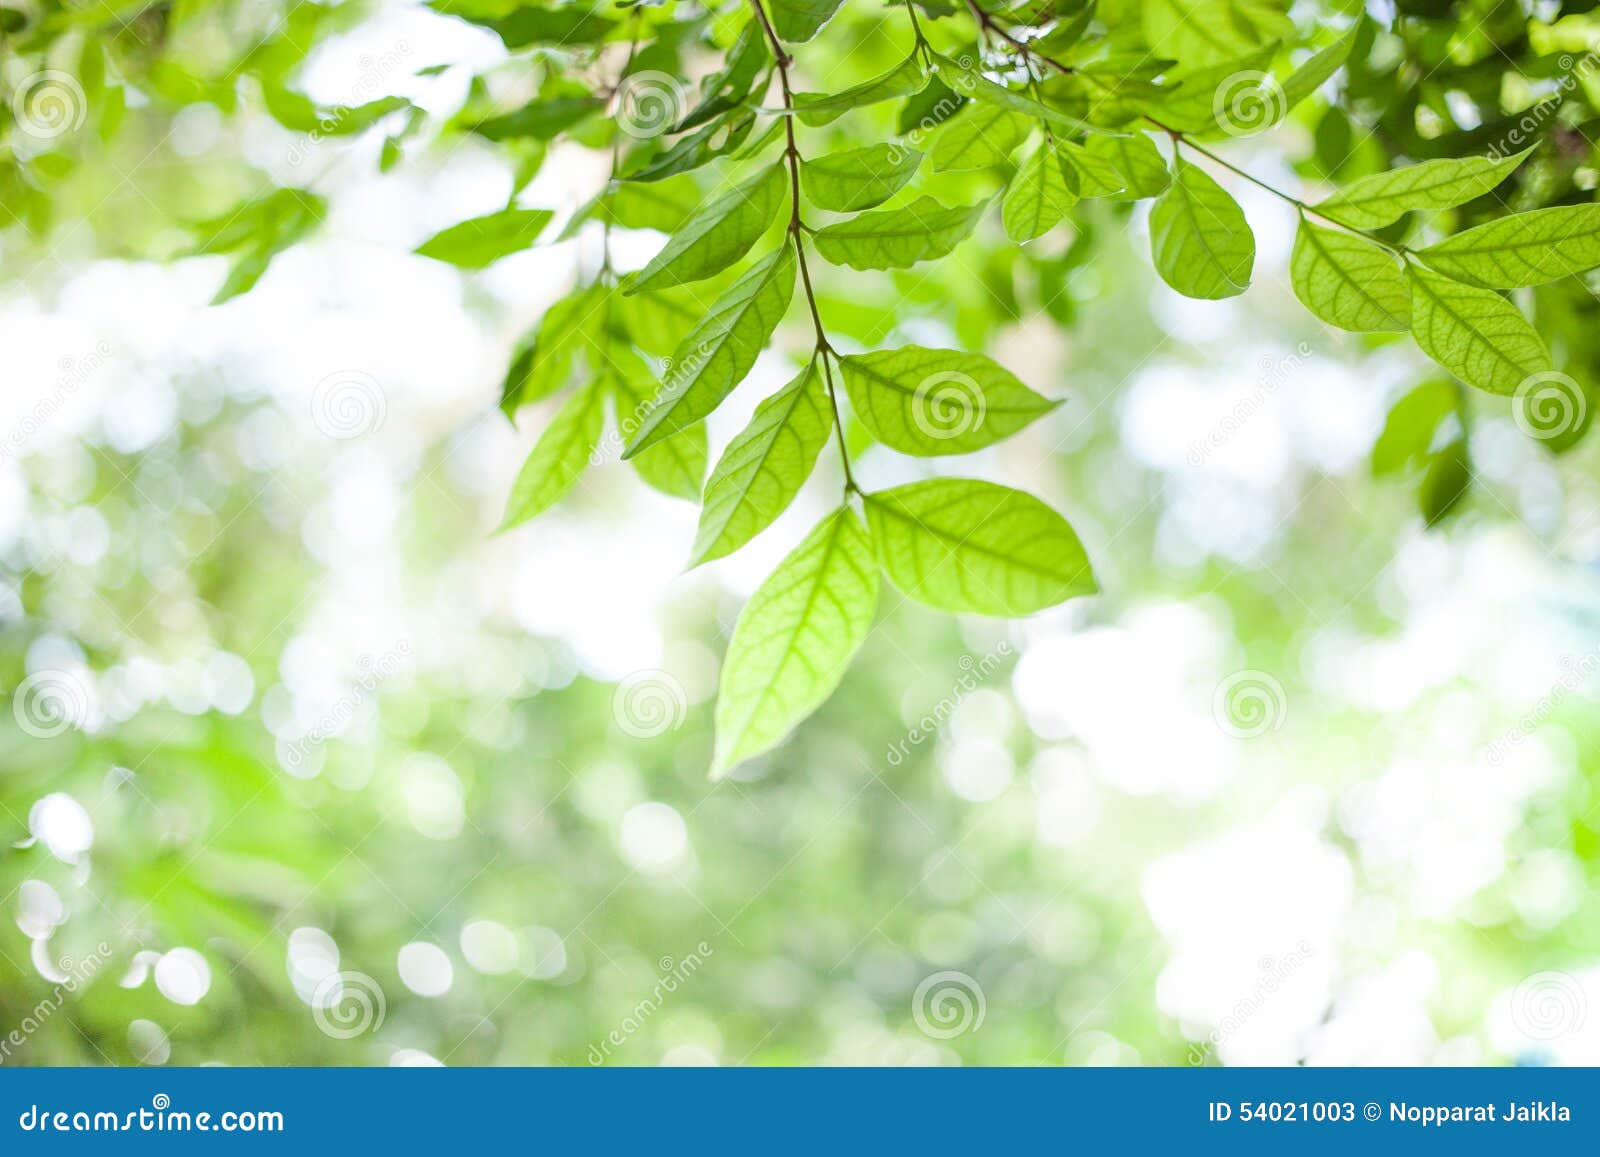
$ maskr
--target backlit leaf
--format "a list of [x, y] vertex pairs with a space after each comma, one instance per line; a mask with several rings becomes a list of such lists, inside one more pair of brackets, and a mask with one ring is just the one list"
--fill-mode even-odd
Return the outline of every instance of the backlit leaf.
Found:
[[786, 509], [808, 477], [833, 426], [833, 415], [823, 381], [820, 362], [814, 360], [798, 377], [759, 405], [748, 426], [728, 444], [706, 487], [690, 566], [727, 555], [745, 544]]
[[807, 196], [817, 207], [831, 211], [850, 212], [873, 207], [888, 199], [911, 179], [920, 164], [922, 154], [917, 150], [891, 144], [876, 144], [808, 159], [801, 169], [802, 185]]
[[569, 398], [540, 437], [513, 484], [501, 526], [502, 531], [527, 521], [549, 508], [566, 495], [589, 464], [601, 438], [604, 421], [604, 392], [592, 383]]
[[868, 212], [819, 230], [814, 239], [818, 252], [828, 261], [860, 270], [871, 269], [905, 268], [922, 261], [945, 256], [970, 234], [987, 208], [987, 201], [970, 206], [946, 207], [929, 197], [924, 197], [897, 209]]
[[844, 357], [839, 360], [841, 375], [857, 416], [879, 442], [905, 454], [932, 456], [972, 452], [1006, 438], [1062, 403], [1040, 396], [991, 359], [978, 354], [911, 346]]
[[1451, 208], [1474, 199], [1492, 190], [1521, 164], [1531, 150], [1498, 159], [1485, 156], [1430, 160], [1367, 176], [1349, 184], [1316, 206], [1318, 213], [1351, 227], [1371, 229], [1385, 227], [1412, 210], [1435, 210]]
[[1149, 221], [1153, 258], [1157, 271], [1174, 290], [1194, 298], [1217, 299], [1238, 295], [1248, 287], [1255, 257], [1255, 241], [1243, 213], [1232, 197], [1204, 171], [1181, 159], [1177, 162], [1176, 179], [1154, 204]]
[[629, 294], [701, 280], [724, 270], [744, 255], [774, 221], [789, 195], [783, 167], [774, 166], [717, 198], [673, 235], [664, 248], [625, 286], [624, 292]]
[[1419, 346], [1438, 363], [1471, 385], [1495, 394], [1512, 395], [1531, 376], [1553, 369], [1548, 349], [1531, 325], [1510, 301], [1495, 292], [1458, 282], [1413, 264], [1409, 272], [1412, 289], [1412, 330]]
[[1368, 241], [1340, 231], [1323, 228], [1302, 219], [1291, 255], [1291, 281], [1297, 297], [1319, 319], [1347, 330], [1404, 332], [1410, 325], [1410, 289], [1396, 256]]
[[481, 269], [503, 257], [529, 248], [553, 216], [552, 211], [541, 209], [508, 209], [462, 222], [438, 233], [417, 247], [415, 253], [469, 269]]
[[1497, 288], [1530, 287], [1600, 266], [1600, 205], [1592, 203], [1548, 208], [1499, 218], [1452, 236], [1418, 253], [1434, 269], [1454, 278]]
[[712, 777], [720, 777], [735, 765], [774, 746], [834, 691], [872, 626], [880, 582], [869, 537], [855, 512], [843, 507], [821, 523], [776, 569], [751, 597], [738, 620], [724, 660], [716, 716], [716, 740]]
[[981, 480], [938, 478], [866, 495], [866, 509], [875, 551], [889, 579], [908, 596], [939, 609], [1004, 616], [1021, 616], [1097, 590], [1089, 560], [1075, 532], [1059, 514], [1030, 495]]

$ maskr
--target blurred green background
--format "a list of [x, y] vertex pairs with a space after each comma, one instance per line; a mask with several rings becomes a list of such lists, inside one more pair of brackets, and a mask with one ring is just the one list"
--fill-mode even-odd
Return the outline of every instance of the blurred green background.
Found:
[[[1412, 347], [1328, 332], [1293, 303], [1285, 274], [1293, 214], [1235, 181], [1260, 243], [1256, 285], [1225, 305], [1181, 300], [1152, 277], [1141, 212], [1086, 202], [1076, 226], [1020, 251], [991, 222], [947, 261], [896, 275], [825, 272], [818, 287], [830, 327], [860, 345], [915, 341], [983, 348], [1064, 407], [1014, 440], [949, 468], [1031, 488], [1067, 514], [1087, 543], [1105, 593], [1022, 622], [951, 619], [886, 596], [878, 625], [838, 694], [787, 743], [715, 787], [706, 778], [718, 661], [743, 598], [827, 507], [838, 486], [830, 456], [793, 511], [737, 557], [684, 574], [695, 510], [645, 489], [623, 463], [597, 464], [563, 508], [495, 538], [506, 489], [545, 415], [507, 422], [494, 405], [513, 342], [600, 257], [593, 230], [467, 275], [408, 253], [422, 239], [527, 187], [521, 202], [574, 210], [605, 180], [605, 148], [505, 151], [453, 130], [462, 106], [571, 74], [572, 60], [508, 58], [491, 35], [422, 8], [250, 4], [8, 7], [0, 340], [8, 366], [0, 414], [0, 826], [0, 1061], [13, 1064], [981, 1064], [1600, 1063], [1600, 922], [1593, 891], [1600, 819], [1600, 518], [1593, 441], [1530, 439], [1501, 399], [1477, 398], [1448, 436], [1393, 406], [1431, 373]], [[1559, 102], [1517, 196], [1531, 206], [1594, 184], [1588, 76], [1569, 55], [1600, 37], [1584, 11], [1464, 4], [1371, 12], [1370, 66], [1350, 72], [1349, 114], [1320, 105], [1229, 156], [1287, 187], [1483, 141], [1553, 91]], [[1535, 312], [1586, 389], [1596, 367], [1592, 293], [1577, 282], [1539, 291]], [[841, 77], [867, 75], [895, 57], [898, 29], [864, 9], [837, 33]], [[802, 331], [781, 339], [711, 425], [719, 448], [805, 348]], [[44, 69], [76, 78], [61, 132], [24, 132], [12, 97]], [[857, 429], [864, 481], [890, 485], [928, 468], [872, 450]], [[619, 265], [642, 265], [660, 239], [636, 230], [612, 238]], [[206, 224], [243, 206], [249, 229], [233, 249]], [[332, 120], [327, 108], [412, 101]]]

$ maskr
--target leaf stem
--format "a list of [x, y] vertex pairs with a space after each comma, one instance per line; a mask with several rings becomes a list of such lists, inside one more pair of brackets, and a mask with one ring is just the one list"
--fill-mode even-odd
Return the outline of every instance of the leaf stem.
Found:
[[749, 0], [774, 54], [786, 114], [783, 119], [786, 136], [785, 156], [791, 177], [791, 215], [787, 233], [794, 246], [801, 279], [815, 332], [815, 355], [821, 358], [825, 386], [834, 417], [834, 424], [844, 475], [846, 493], [861, 493], [854, 478], [829, 360], [837, 355], [827, 340], [809, 270], [802, 234], [809, 231], [801, 216], [800, 154], [797, 147], [794, 126], [793, 98], [788, 69], [792, 61], [772, 26], [761, 0]]

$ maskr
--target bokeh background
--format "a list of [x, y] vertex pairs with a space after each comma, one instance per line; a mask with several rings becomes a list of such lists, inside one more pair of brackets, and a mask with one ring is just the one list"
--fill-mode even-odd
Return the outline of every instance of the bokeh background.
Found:
[[[9, 1064], [1600, 1064], [1600, 797], [1600, 503], [1592, 445], [1554, 455], [1498, 401], [1473, 410], [1471, 490], [1449, 517], [1425, 527], [1414, 467], [1374, 473], [1373, 456], [1391, 404], [1430, 373], [1412, 346], [1330, 333], [1295, 304], [1286, 277], [1293, 213], [1233, 180], [1259, 239], [1256, 285], [1227, 304], [1181, 300], [1151, 275], [1142, 213], [1103, 205], [1020, 258], [992, 222], [947, 261], [892, 277], [823, 276], [823, 310], [850, 341], [978, 344], [1064, 407], [1000, 448], [954, 464], [906, 461], [863, 446], [859, 474], [876, 487], [940, 468], [1028, 487], [1068, 514], [1091, 552], [1105, 593], [1020, 622], [947, 618], [886, 594], [879, 623], [839, 693], [786, 744], [717, 786], [706, 779], [718, 662], [743, 598], [837, 497], [831, 454], [792, 511], [739, 555], [684, 574], [696, 510], [646, 489], [623, 463], [598, 463], [566, 504], [522, 529], [495, 537], [506, 490], [547, 415], [495, 409], [513, 342], [600, 257], [594, 229], [467, 274], [408, 252], [440, 228], [507, 202], [516, 165], [486, 142], [428, 127], [381, 173], [384, 133], [298, 134], [248, 98], [264, 37], [318, 103], [407, 97], [437, 129], [507, 60], [493, 35], [413, 5], [283, 11], [263, 5], [82, 9], [53, 53], [101, 42], [128, 80], [115, 100], [90, 80], [79, 124], [48, 138], [10, 136], [0, 312], [0, 690], [0, 1060]], [[266, 183], [312, 190], [327, 202], [322, 224], [289, 239], [251, 292], [212, 306], [234, 259], [190, 253], [188, 229]], [[1312, 186], [1331, 132], [1312, 113], [1228, 154], [1286, 189]], [[605, 181], [605, 151], [557, 144], [519, 202], [572, 212]], [[719, 448], [804, 351], [802, 332], [781, 338], [710, 426]], [[895, 47], [874, 15], [839, 77], [869, 74]], [[643, 264], [660, 235], [620, 230], [611, 241], [620, 268]]]

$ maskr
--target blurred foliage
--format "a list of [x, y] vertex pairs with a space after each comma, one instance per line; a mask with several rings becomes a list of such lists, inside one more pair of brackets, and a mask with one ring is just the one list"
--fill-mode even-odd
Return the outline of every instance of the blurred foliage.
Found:
[[[1561, 512], [1521, 532], [1568, 564], [1584, 558], [1583, 513], [1596, 507], [1588, 424], [1513, 461], [1557, 499], [1476, 458], [1482, 436], [1506, 441], [1508, 405], [1409, 362], [1359, 468], [1342, 472], [1299, 461], [1268, 513], [1276, 534], [1245, 561], [1188, 541], [1168, 474], [1128, 448], [1115, 419], [1120, 390], [1156, 349], [1201, 373], [1206, 354], [1168, 342], [1129, 205], [1097, 201], [1035, 245], [968, 244], [959, 264], [817, 279], [830, 330], [866, 348], [917, 332], [948, 333], [965, 348], [1042, 348], [1058, 355], [1072, 400], [1059, 437], [1015, 451], [1096, 547], [1103, 598], [1026, 625], [960, 620], [889, 602], [844, 689], [784, 746], [727, 783], [710, 786], [711, 708], [698, 694], [670, 733], [638, 738], [618, 726], [617, 696], [556, 633], [536, 638], [473, 586], [477, 571], [506, 579], [498, 503], [443, 467], [465, 449], [447, 435], [400, 457], [393, 571], [415, 635], [318, 649], [378, 578], [338, 573], [307, 547], [309, 512], [338, 487], [338, 446], [321, 439], [264, 459], [250, 441], [287, 403], [174, 377], [182, 411], [154, 444], [128, 454], [96, 428], [73, 446], [8, 458], [27, 517], [5, 545], [0, 675], [20, 695], [31, 673], [69, 671], [60, 729], [0, 716], [0, 895], [0, 1031], [34, 1021], [6, 1063], [387, 1063], [422, 1053], [452, 1064], [582, 1064], [617, 1031], [608, 1062], [1189, 1063], [1212, 1025], [1180, 1019], [1156, 993], [1170, 943], [1147, 910], [1145, 871], [1155, 859], [1263, 815], [1293, 787], [1346, 804], [1388, 767], [1485, 749], [1530, 710], [1484, 677], [1431, 684], [1402, 710], [1324, 696], [1313, 669], [1330, 632], [1393, 640], [1420, 604], [1383, 577], [1402, 551], [1433, 558], [1424, 520], [1465, 573], [1531, 508]], [[300, 75], [317, 52], [383, 14], [359, 5], [140, 2], [0, 7], [0, 253], [15, 294], [50, 299], [89, 259], [212, 261], [219, 301], [272, 277], [272, 260], [323, 230], [341, 163], [446, 173], [457, 148], [506, 157], [508, 204], [557, 166], [559, 131], [602, 153], [612, 143], [602, 93], [626, 56], [625, 15], [568, 50], [514, 43], [441, 108], [367, 82], [344, 104], [313, 102]], [[1456, 2], [1294, 12], [1302, 29], [1361, 21], [1337, 99], [1305, 102], [1274, 135], [1228, 153], [1246, 167], [1341, 183], [1407, 161], [1531, 145], [1534, 155], [1495, 196], [1385, 231], [1392, 238], [1470, 226], [1499, 213], [1593, 199], [1600, 20], [1589, 6]], [[1351, 1015], [1350, 985], [1415, 949], [1446, 965], [1425, 1006], [1438, 1039], [1476, 1041], [1474, 1058], [1507, 1058], [1483, 1027], [1496, 995], [1536, 970], [1593, 960], [1600, 735], [1583, 677], [1540, 718], [1535, 740], [1467, 779], [1460, 795], [1490, 799], [1507, 860], [1445, 915], [1409, 902], [1429, 847], [1378, 855], [1346, 807], [1311, 827], [1354, 866], [1364, 931], [1338, 934], [1320, 1025]], [[1180, 603], [1227, 625], [1227, 665], [1277, 672], [1292, 714], [1214, 791], [1129, 790], [1074, 772], [1094, 756], [1072, 733], [1045, 734], [1016, 690], [1014, 653], [1073, 632], [1121, 631], [1142, 608]], [[1565, 370], [1592, 391], [1600, 349], [1590, 285], [1570, 278], [1518, 294]], [[732, 41], [736, 5], [678, 24], [671, 4], [642, 6], [636, 19], [672, 29], [635, 55], [631, 68], [711, 73]], [[877, 75], [905, 55], [898, 20], [853, 3], [812, 50], [848, 43], [830, 87]], [[1237, 326], [1373, 367], [1392, 351], [1393, 336], [1328, 339], [1283, 290]], [[675, 592], [663, 614], [667, 640], [703, 657], [720, 650], [740, 601], [704, 579]], [[982, 1028], [945, 1039], [921, 1030], [914, 1012], [920, 983], [942, 969], [975, 977], [987, 1000]], [[896, 746], [1004, 641], [1010, 649], [968, 704], [970, 732]], [[347, 1037], [327, 1013], [346, 994], [317, 985], [339, 970], [369, 976], [383, 995], [383, 1020]], [[1590, 574], [1548, 593], [1557, 633], [1592, 654], [1598, 626]], [[31, 77], [69, 75], [66, 130], [40, 137], [15, 123]], [[1529, 917], [1523, 869], [1554, 857], [1576, 877], [1576, 897], [1556, 921]], [[913, 99], [854, 112], [850, 127], [808, 128], [815, 149], [903, 131]], [[575, 517], [638, 527], [636, 482], [605, 470]], [[400, 974], [401, 947], [438, 943], [455, 966], [447, 993], [430, 998]], [[196, 1004], [183, 969], [158, 986], [155, 958], [186, 947], [203, 955], [209, 980]], [[496, 121], [565, 101], [568, 112], [500, 145]], [[1510, 770], [1546, 741], [1573, 773], [1553, 782]], [[1159, 653], [1148, 680], [1186, 681], [1204, 704], [1215, 680]], [[664, 220], [702, 189], [691, 176], [635, 211]], [[510, 932], [514, 951], [465, 950], [465, 929], [484, 920]], [[1007, 769], [993, 795], [950, 786], [985, 759]], [[692, 953], [704, 964], [656, 1009], [640, 1003]], [[941, 178], [958, 203], [993, 193], [992, 173]], [[976, 40], [960, 12], [923, 4], [942, 38]], [[646, 853], [678, 837], [654, 802], [681, 818], [686, 851], [658, 865]], [[76, 845], [64, 793], [87, 813], [93, 847]], [[792, 314], [779, 347], [803, 356], [806, 324]], [[539, 12], [510, 4], [468, 12], [477, 23]], [[403, 55], [372, 57], [374, 72], [411, 70]], [[1219, 485], [1214, 520], [1237, 512]]]

